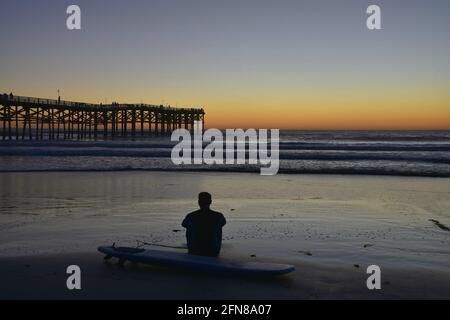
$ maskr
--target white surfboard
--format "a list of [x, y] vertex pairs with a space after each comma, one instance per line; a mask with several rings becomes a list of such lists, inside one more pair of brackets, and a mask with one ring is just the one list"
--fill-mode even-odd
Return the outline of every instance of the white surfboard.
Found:
[[130, 261], [146, 264], [171, 267], [212, 272], [216, 272], [232, 274], [272, 275], [282, 275], [294, 271], [295, 267], [291, 265], [274, 263], [252, 262], [244, 262], [213, 257], [209, 257], [193, 255], [187, 253], [183, 253], [159, 250], [150, 250], [126, 247], [100, 246], [98, 250], [106, 255], [106, 258], [117, 257], [121, 262]]

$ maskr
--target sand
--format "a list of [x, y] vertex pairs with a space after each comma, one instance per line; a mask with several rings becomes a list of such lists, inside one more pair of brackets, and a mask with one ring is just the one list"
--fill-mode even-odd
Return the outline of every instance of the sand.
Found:
[[[368, 290], [365, 283], [367, 276], [363, 267], [357, 268], [351, 266], [343, 267], [305, 262], [296, 263], [297, 270], [293, 274], [265, 279], [248, 277], [228, 276], [167, 269], [128, 263], [122, 268], [113, 263], [104, 263], [97, 253], [90, 252], [82, 254], [70, 254], [34, 257], [20, 257], [13, 259], [0, 259], [2, 278], [0, 299], [175, 299], [262, 299], [266, 300], [289, 299], [443, 299], [449, 299], [450, 274], [427, 269], [383, 269], [381, 290]], [[78, 264], [82, 271], [81, 290], [69, 291], [66, 287], [66, 267], [74, 263]]]
[[[256, 174], [213, 173], [123, 172], [38, 172], [32, 173], [1, 173], [0, 238], [0, 299], [36, 298], [191, 299], [352, 299], [450, 298], [450, 232], [438, 226], [435, 221], [444, 226], [450, 226], [450, 179], [430, 178], [323, 175], [280, 175], [273, 177], [263, 177]], [[214, 208], [224, 213], [228, 221], [224, 231], [223, 256], [240, 260], [277, 262], [294, 264], [297, 271], [288, 275], [271, 279], [244, 278], [166, 269], [130, 264], [123, 268], [104, 262], [95, 247], [105, 244], [135, 245], [137, 240], [177, 246], [186, 244], [180, 222], [186, 213], [196, 209], [195, 197], [199, 191], [210, 191], [214, 197]], [[82, 267], [82, 291], [67, 291], [65, 269], [70, 263]], [[366, 288], [366, 267], [373, 264], [379, 265], [382, 271], [382, 289], [373, 291]]]

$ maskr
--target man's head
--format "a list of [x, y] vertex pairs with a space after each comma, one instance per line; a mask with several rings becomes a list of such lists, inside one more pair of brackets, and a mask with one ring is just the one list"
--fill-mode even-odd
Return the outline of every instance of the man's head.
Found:
[[202, 208], [209, 208], [209, 207], [212, 202], [212, 198], [210, 193], [206, 192], [200, 192], [198, 196], [198, 203], [201, 209]]

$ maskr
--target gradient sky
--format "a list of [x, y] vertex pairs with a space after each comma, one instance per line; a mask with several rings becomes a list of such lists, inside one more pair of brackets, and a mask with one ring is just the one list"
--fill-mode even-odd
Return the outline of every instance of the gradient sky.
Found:
[[[206, 110], [207, 127], [250, 127], [316, 129], [450, 129], [450, 0], [392, 0], [388, 1], [344, 0], [221, 0], [70, 0], [2, 0], [0, 4], [0, 91], [39, 97], [56, 97], [59, 87], [62, 99], [92, 102], [143, 102], [176, 106], [203, 106]], [[66, 17], [65, 10], [69, 4], [78, 4], [82, 10], [82, 31], [68, 31], [65, 25]], [[377, 3], [382, 9], [382, 31], [369, 31], [366, 27], [366, 7]]]

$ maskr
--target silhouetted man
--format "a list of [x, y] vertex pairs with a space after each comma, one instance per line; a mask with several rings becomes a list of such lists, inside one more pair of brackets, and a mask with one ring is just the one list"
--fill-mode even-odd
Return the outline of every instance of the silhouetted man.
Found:
[[222, 239], [222, 227], [227, 223], [222, 213], [216, 212], [210, 209], [210, 206], [212, 202], [210, 193], [205, 192], [201, 192], [198, 197], [198, 203], [201, 209], [188, 214], [181, 225], [186, 228], [186, 235], [189, 254], [208, 256], [218, 256], [220, 252]]

